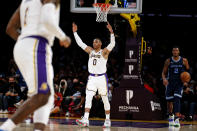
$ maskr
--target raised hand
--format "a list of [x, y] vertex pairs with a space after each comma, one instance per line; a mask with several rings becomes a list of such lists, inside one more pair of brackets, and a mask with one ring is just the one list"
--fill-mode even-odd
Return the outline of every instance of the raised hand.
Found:
[[107, 22], [107, 26], [106, 26], [110, 32], [110, 33], [114, 33], [113, 32], [112, 26], [108, 23], [110, 22]]
[[72, 27], [73, 33], [76, 32], [77, 32], [78, 28], [76, 24], [73, 22]]

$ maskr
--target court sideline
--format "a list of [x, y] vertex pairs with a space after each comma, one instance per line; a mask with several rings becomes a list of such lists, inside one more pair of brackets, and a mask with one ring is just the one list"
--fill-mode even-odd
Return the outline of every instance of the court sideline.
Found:
[[[96, 118], [91, 118], [90, 121], [90, 125], [92, 125], [88, 128], [83, 128], [76, 125], [75, 120], [77, 118], [67, 117], [51, 117], [48, 125], [46, 129], [46, 131], [167, 131], [165, 130], [174, 131], [179, 131], [177, 130], [184, 131], [196, 131], [197, 129], [197, 121], [189, 122], [181, 122], [181, 127], [180, 129], [174, 128], [169, 128], [168, 125], [168, 121], [152, 121], [134, 120], [116, 120], [112, 119], [112, 127], [110, 128], [102, 128], [103, 123], [104, 121], [104, 119]], [[33, 131], [33, 129], [32, 118], [28, 118], [13, 131]], [[6, 120], [6, 119], [11, 116], [7, 114], [0, 114], [0, 124]]]

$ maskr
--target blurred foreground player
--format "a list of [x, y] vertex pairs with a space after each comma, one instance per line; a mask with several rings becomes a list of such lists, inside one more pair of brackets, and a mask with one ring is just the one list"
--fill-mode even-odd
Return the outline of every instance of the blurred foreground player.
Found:
[[[13, 15], [10, 20], [7, 27], [7, 34], [17, 41], [14, 48], [14, 58], [27, 84], [28, 88], [28, 95], [30, 98], [16, 111], [14, 115], [1, 125], [0, 130], [12, 131], [18, 123], [22, 122], [28, 115], [34, 112], [33, 118], [34, 122], [34, 131], [40, 131], [44, 130], [48, 122], [50, 111], [53, 106], [54, 100], [53, 77], [52, 57], [52, 53], [51, 46], [53, 46], [53, 41], [56, 36], [60, 41], [60, 45], [66, 47], [70, 46], [70, 38], [66, 36], [64, 32], [60, 28], [58, 24], [59, 22], [60, 0], [23, 0], [20, 6]], [[19, 34], [18, 30], [21, 26], [21, 34]]]
[[93, 48], [85, 44], [78, 35], [77, 32], [77, 25], [73, 23], [73, 31], [75, 39], [77, 43], [85, 52], [89, 54], [88, 69], [90, 75], [89, 75], [86, 91], [85, 111], [83, 118], [80, 120], [76, 120], [77, 124], [81, 125], [82, 126], [89, 126], [89, 114], [92, 104], [92, 100], [98, 89], [98, 93], [101, 95], [104, 105], [104, 106], [106, 117], [104, 125], [104, 127], [109, 127], [111, 126], [110, 115], [110, 104], [108, 98], [108, 86], [107, 88], [108, 83], [107, 82], [108, 80], [106, 72], [107, 70], [106, 66], [109, 54], [111, 52], [115, 45], [115, 39], [112, 27], [111, 26], [108, 22], [107, 27], [109, 31], [110, 31], [111, 35], [110, 43], [106, 48], [102, 49], [101, 48], [102, 43], [100, 39], [96, 38], [93, 42]]
[[[162, 74], [163, 84], [166, 88], [166, 95], [167, 105], [169, 116], [169, 126], [181, 127], [179, 121], [180, 113], [181, 104], [180, 106], [180, 100], [182, 97], [183, 84], [180, 78], [180, 74], [186, 70], [189, 70], [189, 66], [188, 61], [187, 59], [182, 57], [179, 55], [180, 53], [179, 47], [175, 46], [174, 46], [172, 50], [172, 57], [167, 59], [165, 62]], [[174, 111], [175, 115], [174, 117], [173, 113]]]

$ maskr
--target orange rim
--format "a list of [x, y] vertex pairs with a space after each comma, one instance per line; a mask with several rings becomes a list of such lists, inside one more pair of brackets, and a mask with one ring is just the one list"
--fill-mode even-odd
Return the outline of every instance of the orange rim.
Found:
[[107, 3], [94, 3], [93, 6], [97, 8], [101, 8], [101, 11], [107, 11], [111, 6], [111, 4]]

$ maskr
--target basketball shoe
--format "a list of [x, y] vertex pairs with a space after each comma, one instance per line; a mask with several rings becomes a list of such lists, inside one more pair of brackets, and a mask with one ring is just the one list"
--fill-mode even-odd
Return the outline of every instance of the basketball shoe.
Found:
[[106, 119], [104, 123], [103, 128], [107, 128], [111, 127], [111, 123], [110, 119]]
[[169, 126], [174, 126], [174, 122], [175, 124], [174, 119], [174, 115], [169, 115]]
[[178, 127], [176, 128], [180, 127], [180, 125], [179, 118], [178, 118], [176, 119], [175, 119], [174, 123], [174, 127]]
[[89, 120], [84, 117], [81, 118], [83, 119], [77, 119], [76, 122], [77, 124], [83, 127], [88, 127], [89, 125]]

